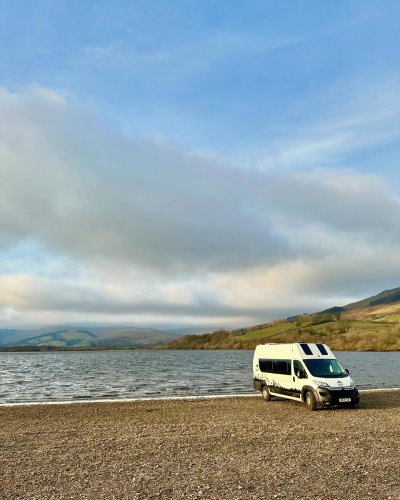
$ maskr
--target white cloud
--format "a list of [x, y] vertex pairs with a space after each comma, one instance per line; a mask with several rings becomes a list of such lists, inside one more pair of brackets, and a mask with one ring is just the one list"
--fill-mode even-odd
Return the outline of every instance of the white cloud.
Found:
[[263, 168], [310, 168], [337, 165], [353, 153], [367, 151], [371, 148], [400, 140], [400, 100], [397, 90], [400, 79], [398, 72], [380, 76], [370, 73], [349, 76], [345, 79], [336, 81], [328, 87], [323, 87], [323, 92], [317, 93], [298, 105], [303, 112], [288, 110], [288, 114], [293, 116], [292, 123], [286, 121], [285, 129], [279, 128], [279, 137], [272, 137], [266, 140], [266, 145], [258, 151], [263, 160], [258, 164]]
[[113, 70], [135, 73], [147, 70], [153, 66], [164, 65], [170, 61], [171, 55], [167, 52], [162, 51], [138, 50], [130, 46], [126, 47], [118, 43], [113, 44], [82, 47], [83, 49], [73, 62], [74, 67], [104, 71], [105, 70]]
[[[331, 305], [330, 301], [356, 297], [366, 289], [376, 291], [388, 284], [399, 285], [400, 262], [396, 257], [400, 236], [400, 199], [392, 194], [382, 177], [352, 170], [322, 169], [288, 171], [233, 168], [212, 157], [200, 156], [161, 141], [134, 141], [111, 134], [89, 110], [72, 105], [66, 97], [51, 90], [35, 87], [18, 94], [0, 90], [0, 244], [4, 259], [0, 281], [0, 309], [3, 322], [46, 322], [78, 319], [114, 322], [182, 322], [235, 325]], [[24, 247], [30, 264], [24, 263]], [[32, 259], [31, 250], [42, 258]]]

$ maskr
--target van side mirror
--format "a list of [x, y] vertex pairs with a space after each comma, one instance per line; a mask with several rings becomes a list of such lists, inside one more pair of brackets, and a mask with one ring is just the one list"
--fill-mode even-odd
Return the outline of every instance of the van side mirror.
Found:
[[347, 374], [348, 376], [350, 374], [349, 370], [346, 368], [345, 367], [345, 371]]

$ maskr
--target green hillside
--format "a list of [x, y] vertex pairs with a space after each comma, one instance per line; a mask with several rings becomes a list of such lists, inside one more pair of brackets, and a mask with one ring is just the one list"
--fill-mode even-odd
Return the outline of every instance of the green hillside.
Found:
[[400, 351], [400, 300], [390, 302], [400, 291], [400, 287], [396, 293], [383, 292], [376, 296], [342, 308], [334, 308], [330, 310], [336, 312], [325, 312], [295, 317], [288, 320], [278, 320], [268, 324], [254, 326], [233, 331], [219, 331], [203, 335], [190, 335], [177, 339], [161, 348], [194, 349], [254, 349], [257, 344], [269, 342], [277, 342], [288, 343], [300, 341], [325, 343], [335, 350], [370, 351]]

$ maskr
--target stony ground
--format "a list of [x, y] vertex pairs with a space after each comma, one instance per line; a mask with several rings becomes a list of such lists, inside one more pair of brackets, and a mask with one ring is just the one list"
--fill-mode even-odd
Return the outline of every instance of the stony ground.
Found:
[[0, 408], [0, 499], [139, 499], [152, 498], [293, 499], [311, 498], [316, 499], [400, 499], [400, 391], [363, 393], [359, 410], [334, 409], [311, 412], [302, 404], [283, 400], [266, 403], [260, 398], [236, 398], [207, 400], [161, 401]]

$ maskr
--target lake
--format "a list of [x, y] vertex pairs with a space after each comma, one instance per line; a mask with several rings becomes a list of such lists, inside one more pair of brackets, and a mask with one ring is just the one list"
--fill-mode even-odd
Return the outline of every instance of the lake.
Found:
[[[166, 350], [134, 350], [130, 351], [115, 351], [0, 353], [0, 403], [41, 402], [102, 399], [151, 398], [171, 396], [228, 395], [254, 393], [252, 382], [252, 363], [253, 351], [227, 350], [204, 351]], [[341, 352], [335, 353], [342, 365], [350, 370], [352, 378], [360, 389], [398, 387], [400, 383], [400, 352], [379, 353], [373, 352]]]

